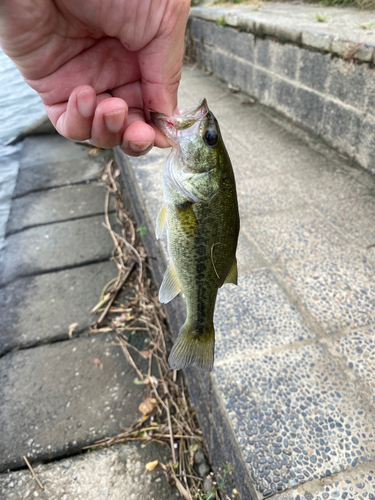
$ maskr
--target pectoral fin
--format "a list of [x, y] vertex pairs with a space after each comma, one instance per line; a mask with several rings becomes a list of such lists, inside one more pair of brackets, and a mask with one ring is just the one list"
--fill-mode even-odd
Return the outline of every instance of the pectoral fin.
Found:
[[161, 303], [168, 303], [183, 290], [180, 284], [174, 268], [172, 264], [173, 263], [169, 263], [162, 282], [159, 292], [159, 299]]
[[224, 284], [231, 283], [237, 285], [238, 274], [237, 265], [237, 260], [235, 256], [233, 264], [229, 273], [224, 282]]
[[165, 205], [163, 204], [159, 211], [156, 221], [156, 231], [155, 231], [157, 240], [158, 239], [160, 239], [164, 232], [166, 226], [167, 220], [167, 211]]
[[198, 226], [198, 222], [194, 212], [192, 208], [192, 203], [188, 202], [181, 206], [176, 206], [178, 218], [181, 225], [186, 234], [191, 236], [195, 236], [197, 231]]

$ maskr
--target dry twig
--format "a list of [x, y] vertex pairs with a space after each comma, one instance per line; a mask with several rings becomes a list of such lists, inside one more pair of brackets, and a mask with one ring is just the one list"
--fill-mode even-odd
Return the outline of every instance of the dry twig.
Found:
[[168, 427], [169, 427], [171, 447], [172, 457], [173, 460], [172, 464], [173, 466], [176, 462], [175, 450], [174, 445], [173, 432], [172, 428], [171, 421], [169, 406], [169, 402], [167, 401], [166, 407], [167, 411]]
[[[108, 446], [134, 440], [145, 442], [156, 442], [169, 446], [171, 453], [171, 462], [166, 465], [158, 463], [163, 469], [170, 484], [177, 487], [182, 497], [187, 500], [203, 500], [202, 485], [203, 479], [196, 476], [193, 468], [194, 454], [203, 443], [202, 434], [198, 426], [193, 406], [187, 394], [182, 378], [178, 376], [176, 371], [170, 369], [167, 358], [167, 344], [166, 339], [170, 338], [166, 323], [166, 316], [147, 275], [146, 256], [139, 236], [130, 217], [126, 213], [123, 206], [121, 192], [113, 162], [109, 162], [106, 166], [101, 179], [107, 183], [108, 192], [115, 196], [117, 217], [122, 226], [121, 235], [116, 233], [111, 226], [108, 215], [109, 193], [106, 198], [105, 221], [104, 227], [110, 232], [114, 245], [113, 259], [118, 267], [118, 277], [106, 285], [94, 310], [100, 316], [92, 325], [92, 333], [103, 331], [115, 331], [118, 344], [139, 378], [134, 383], [143, 384], [146, 390], [145, 401], [153, 401], [150, 405], [145, 404], [141, 407], [145, 413], [131, 428], [124, 429], [115, 437], [101, 439], [93, 446]], [[142, 335], [146, 336], [147, 344], [140, 350], [131, 345], [132, 337], [142, 339]], [[146, 374], [136, 363], [136, 359], [148, 360], [148, 369]], [[126, 284], [127, 296], [118, 300], [119, 294]], [[130, 346], [141, 355], [137, 358], [133, 358], [129, 351]], [[124, 331], [131, 333], [125, 338]], [[176, 458], [175, 446], [179, 450]], [[183, 480], [185, 487], [178, 478]], [[215, 486], [215, 493], [219, 488]]]
[[39, 480], [36, 475], [31, 465], [26, 457], [27, 456], [23, 456], [23, 458], [25, 461], [34, 478], [38, 484], [40, 488], [44, 490], [44, 487]]

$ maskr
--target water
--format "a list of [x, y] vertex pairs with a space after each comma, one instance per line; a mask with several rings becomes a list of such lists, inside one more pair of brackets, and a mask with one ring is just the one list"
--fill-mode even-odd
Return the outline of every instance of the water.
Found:
[[6, 146], [6, 143], [16, 136], [24, 128], [32, 123], [45, 114], [43, 105], [37, 93], [30, 88], [23, 80], [18, 70], [13, 63], [4, 53], [0, 47], [0, 87], [1, 91], [0, 106], [0, 257], [4, 241], [5, 228], [9, 213], [12, 196], [18, 171], [20, 151], [22, 147], [22, 143], [14, 146]]

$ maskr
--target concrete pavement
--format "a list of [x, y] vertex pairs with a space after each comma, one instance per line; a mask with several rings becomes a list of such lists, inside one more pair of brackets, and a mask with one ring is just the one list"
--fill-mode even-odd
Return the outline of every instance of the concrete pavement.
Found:
[[12, 500], [37, 498], [43, 500], [81, 500], [85, 499], [126, 500], [174, 500], [180, 496], [172, 493], [163, 476], [158, 468], [151, 472], [147, 471], [144, 465], [158, 457], [165, 462], [169, 460], [166, 448], [161, 449], [154, 444], [145, 446], [135, 442], [124, 444], [74, 457], [65, 458], [47, 465], [37, 465], [34, 470], [45, 490], [40, 488], [28, 470], [17, 471], [6, 474], [0, 475], [0, 494], [2, 498]]
[[[101, 438], [117, 435], [122, 427], [130, 427], [142, 416], [138, 409], [146, 394], [143, 386], [134, 384], [135, 372], [118, 346], [113, 333], [89, 335], [90, 325], [95, 318], [89, 311], [98, 303], [103, 287], [117, 275], [117, 267], [110, 260], [114, 244], [103, 224], [106, 187], [99, 180], [101, 170], [112, 157], [112, 151], [102, 151], [94, 156], [89, 155], [91, 148], [67, 140], [57, 135], [46, 135], [41, 137], [27, 137], [24, 142], [14, 197], [8, 222], [4, 253], [0, 269], [0, 295], [2, 306], [0, 338], [0, 495], [2, 499], [40, 498], [55, 500], [116, 498], [170, 500], [177, 497], [158, 468], [153, 473], [146, 471], [145, 464], [156, 459], [167, 461], [167, 449], [157, 444], [145, 447], [139, 443], [132, 443], [105, 450], [86, 452], [81, 450]], [[27, 468], [23, 456], [27, 457], [45, 488], [40, 488]], [[115, 227], [114, 200], [110, 198], [109, 217]], [[146, 360], [136, 358], [137, 365], [146, 370]], [[75, 324], [74, 331], [70, 336], [71, 324]]]

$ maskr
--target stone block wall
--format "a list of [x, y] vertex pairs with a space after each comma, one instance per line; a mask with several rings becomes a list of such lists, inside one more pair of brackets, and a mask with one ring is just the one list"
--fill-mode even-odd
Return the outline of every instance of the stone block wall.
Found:
[[354, 160], [375, 175], [375, 70], [372, 61], [359, 61], [352, 57], [345, 59], [332, 49], [334, 43], [321, 49], [311, 47], [298, 40], [294, 42], [290, 36], [287, 42], [276, 36], [269, 37], [242, 30], [243, 26], [234, 27], [218, 25], [213, 21], [199, 18], [191, 15], [188, 26], [187, 36], [192, 58], [220, 78], [254, 97], [261, 103], [277, 110], [304, 127], [320, 136], [331, 145]]

